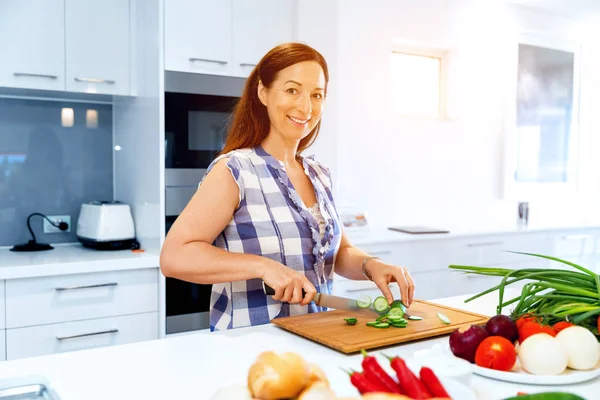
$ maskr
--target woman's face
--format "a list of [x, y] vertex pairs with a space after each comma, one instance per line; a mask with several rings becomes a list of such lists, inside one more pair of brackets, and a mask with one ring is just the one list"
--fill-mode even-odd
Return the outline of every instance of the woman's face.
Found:
[[295, 140], [299, 141], [310, 133], [320, 120], [325, 96], [325, 78], [323, 70], [317, 62], [311, 61], [298, 63], [279, 71], [270, 88], [265, 87], [259, 82], [259, 99], [267, 108], [271, 126], [271, 132], [278, 134], [285, 140]]

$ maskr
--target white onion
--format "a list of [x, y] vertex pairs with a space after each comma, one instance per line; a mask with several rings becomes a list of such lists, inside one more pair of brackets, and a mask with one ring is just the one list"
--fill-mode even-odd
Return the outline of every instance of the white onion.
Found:
[[524, 370], [532, 374], [541, 375], [558, 375], [565, 371], [567, 367], [568, 360], [566, 351], [557, 339], [545, 333], [539, 333], [531, 336], [521, 343], [518, 355], [521, 365]]
[[557, 334], [556, 338], [561, 344], [566, 351], [568, 359], [568, 367], [572, 369], [581, 370], [588, 370], [594, 368], [600, 360], [600, 347], [594, 334], [586, 328], [579, 326], [571, 326], [564, 329]]

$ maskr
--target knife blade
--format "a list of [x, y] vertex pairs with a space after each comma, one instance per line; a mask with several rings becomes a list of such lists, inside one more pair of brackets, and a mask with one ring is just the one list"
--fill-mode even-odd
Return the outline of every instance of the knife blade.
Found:
[[[367, 308], [363, 308], [358, 306], [356, 299], [352, 299], [338, 296], [321, 293], [316, 293], [313, 299], [316, 305], [339, 310], [344, 310], [369, 314], [375, 317], [379, 317], [381, 314], [374, 309], [372, 305]], [[263, 282], [263, 290], [266, 295], [275, 295], [275, 290]], [[302, 289], [302, 296], [305, 296], [306, 292]]]

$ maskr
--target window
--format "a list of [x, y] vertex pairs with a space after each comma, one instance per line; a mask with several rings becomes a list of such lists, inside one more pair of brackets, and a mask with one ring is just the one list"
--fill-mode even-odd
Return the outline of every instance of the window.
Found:
[[394, 112], [403, 116], [427, 118], [445, 118], [444, 101], [444, 57], [442, 53], [434, 51], [407, 49], [393, 49], [391, 56], [390, 65], [391, 69], [392, 103]]
[[508, 197], [521, 199], [542, 198], [549, 196], [571, 195], [575, 193], [578, 170], [578, 156], [579, 130], [578, 132], [579, 54], [578, 45], [528, 35], [522, 37], [515, 49], [517, 57], [515, 84], [511, 104], [512, 109], [509, 113], [511, 117], [507, 132], [507, 159], [505, 187]]

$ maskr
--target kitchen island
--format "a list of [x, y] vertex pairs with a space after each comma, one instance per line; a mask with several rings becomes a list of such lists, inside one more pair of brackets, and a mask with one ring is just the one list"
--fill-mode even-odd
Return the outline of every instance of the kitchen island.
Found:
[[[42, 375], [63, 400], [200, 399], [209, 399], [217, 389], [227, 386], [245, 383], [249, 367], [260, 352], [268, 350], [297, 352], [308, 361], [317, 363], [325, 372], [337, 396], [356, 396], [357, 392], [350, 383], [348, 377], [339, 367], [360, 369], [361, 354], [348, 356], [280, 329], [274, 324], [215, 333], [200, 333], [130, 344], [5, 362], [0, 364], [0, 380], [28, 375]], [[473, 375], [472, 386], [479, 400], [494, 400], [514, 396], [519, 390], [531, 393], [559, 389], [578, 394], [587, 399], [596, 398], [600, 382], [600, 378], [563, 388], [514, 384], [491, 380]], [[498, 297], [495, 292], [469, 303], [464, 304], [465, 295], [435, 300], [437, 303], [493, 316]], [[437, 343], [447, 343], [448, 336], [401, 345], [380, 350], [387, 354], [410, 358], [415, 351], [429, 348]]]

